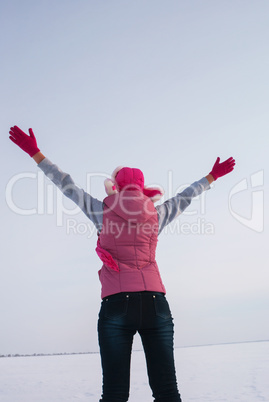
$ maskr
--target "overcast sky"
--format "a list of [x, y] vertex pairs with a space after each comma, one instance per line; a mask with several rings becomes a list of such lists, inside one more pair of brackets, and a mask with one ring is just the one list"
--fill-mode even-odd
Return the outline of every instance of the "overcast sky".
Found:
[[[103, 181], [118, 165], [137, 167], [144, 172], [146, 184], [160, 184], [165, 190], [164, 201], [188, 185], [208, 175], [218, 155], [222, 161], [233, 155], [236, 161], [235, 171], [213, 183], [211, 189], [193, 201], [192, 205], [158, 239], [157, 260], [175, 322], [175, 346], [268, 339], [269, 292], [268, 285], [268, 215], [265, 209], [268, 199], [269, 59], [269, 4], [267, 0], [207, 1], [141, 1], [88, 1], [84, 0], [28, 1], [11, 0], [0, 5], [1, 55], [1, 208], [0, 353], [40, 353], [98, 351], [96, 324], [101, 301], [98, 274], [101, 264], [95, 252], [97, 237], [93, 226], [82, 212], [78, 213], [71, 200], [64, 200], [30, 157], [8, 139], [9, 127], [16, 124], [27, 132], [29, 127], [33, 128], [41, 152], [64, 171], [70, 173], [76, 183], [101, 200], [105, 197]], [[135, 347], [142, 347], [137, 337]]]

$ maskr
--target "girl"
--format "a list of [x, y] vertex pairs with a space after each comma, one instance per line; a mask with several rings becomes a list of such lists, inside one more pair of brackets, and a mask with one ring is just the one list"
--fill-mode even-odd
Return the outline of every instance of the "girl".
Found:
[[194, 197], [211, 188], [209, 184], [233, 170], [235, 162], [232, 157], [221, 163], [218, 157], [210, 173], [194, 183], [183, 191], [155, 208], [153, 202], [161, 198], [163, 194], [160, 189], [144, 187], [144, 174], [138, 169], [119, 167], [113, 172], [111, 180], [105, 180], [105, 188], [108, 196], [102, 201], [97, 200], [76, 185], [70, 176], [62, 171], [39, 151], [33, 131], [29, 128], [29, 136], [16, 126], [10, 129], [10, 139], [33, 158], [40, 168], [65, 195], [74, 201], [94, 224], [97, 228], [98, 238], [96, 251], [103, 263], [98, 273], [101, 284], [101, 305], [98, 321], [98, 335], [103, 375], [103, 392], [101, 402], [127, 402], [129, 397], [131, 351], [134, 334], [138, 332], [141, 337], [146, 359], [149, 382], [155, 402], [177, 402], [181, 401], [176, 378], [174, 358], [174, 325], [165, 290], [155, 258], [157, 238], [163, 228], [187, 208]]

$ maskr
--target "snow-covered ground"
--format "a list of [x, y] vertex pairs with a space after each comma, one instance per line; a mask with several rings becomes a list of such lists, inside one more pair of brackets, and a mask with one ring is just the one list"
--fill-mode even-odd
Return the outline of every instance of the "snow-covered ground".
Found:
[[[179, 386], [183, 402], [197, 401], [202, 402], [219, 402], [223, 401], [232, 402], [250, 402], [269, 401], [269, 342], [255, 342], [253, 343], [245, 343], [182, 348], [175, 349], [175, 354]], [[85, 354], [83, 355], [45, 356], [29, 357], [8, 357], [0, 359], [0, 402], [34, 402], [81, 401], [98, 402], [101, 392], [101, 370], [99, 354]], [[148, 384], [144, 355], [142, 351], [134, 351], [132, 357], [130, 402], [149, 402], [153, 400]]]

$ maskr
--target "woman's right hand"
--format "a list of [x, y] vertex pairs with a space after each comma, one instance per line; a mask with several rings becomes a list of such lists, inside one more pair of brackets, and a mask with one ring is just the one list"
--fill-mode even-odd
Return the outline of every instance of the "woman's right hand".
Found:
[[15, 126], [11, 127], [9, 132], [10, 136], [9, 138], [16, 144], [24, 151], [29, 154], [30, 157], [32, 157], [39, 152], [40, 152], [40, 150], [37, 146], [37, 142], [33, 132], [32, 128], [29, 128], [29, 135], [23, 132], [19, 127]]

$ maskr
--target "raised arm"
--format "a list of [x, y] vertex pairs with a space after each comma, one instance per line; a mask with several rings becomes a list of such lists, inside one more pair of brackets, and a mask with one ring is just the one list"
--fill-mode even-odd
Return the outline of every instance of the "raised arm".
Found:
[[209, 181], [205, 176], [202, 179], [193, 183], [188, 187], [181, 192], [176, 194], [175, 196], [170, 198], [160, 205], [156, 206], [156, 209], [158, 214], [159, 230], [160, 235], [161, 231], [186, 209], [191, 203], [193, 198], [199, 195], [203, 192], [211, 188]]
[[30, 156], [38, 165], [38, 166], [45, 174], [62, 192], [66, 196], [76, 203], [86, 215], [94, 224], [98, 231], [101, 229], [103, 216], [103, 203], [86, 192], [83, 189], [76, 185], [70, 175], [62, 171], [58, 166], [54, 164], [40, 152], [40, 150], [37, 146], [37, 142], [32, 129], [29, 129], [29, 135], [25, 134], [19, 127], [15, 126], [9, 130], [10, 137], [9, 138]]
[[193, 183], [187, 188], [183, 191], [175, 196], [169, 199], [162, 204], [156, 207], [158, 215], [159, 225], [159, 235], [163, 228], [170, 223], [179, 215], [190, 205], [193, 198], [199, 195], [204, 191], [210, 189], [210, 184], [214, 181], [223, 176], [229, 173], [234, 169], [235, 161], [232, 157], [228, 158], [225, 162], [220, 163], [220, 158], [218, 157], [211, 171], [208, 175], [204, 177], [200, 180]]

